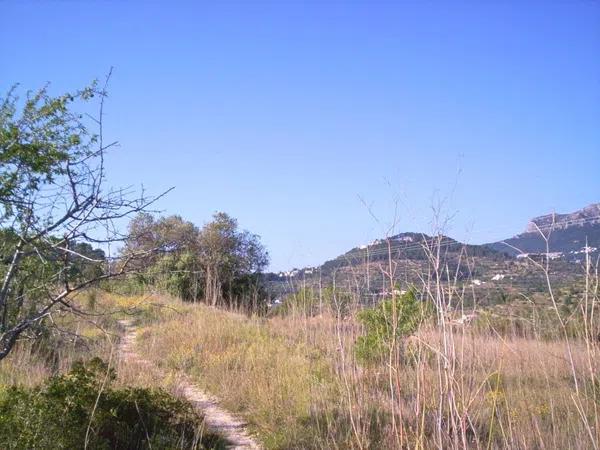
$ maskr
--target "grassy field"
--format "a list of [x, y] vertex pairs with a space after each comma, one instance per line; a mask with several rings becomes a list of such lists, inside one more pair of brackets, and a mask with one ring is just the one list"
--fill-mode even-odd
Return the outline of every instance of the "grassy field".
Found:
[[188, 449], [225, 448], [221, 437], [206, 430], [202, 418], [177, 391], [177, 381], [132, 361], [119, 358], [119, 341], [124, 331], [121, 319], [142, 321], [154, 315], [152, 310], [167, 302], [152, 296], [120, 296], [101, 292], [89, 291], [75, 299], [79, 307], [86, 307], [86, 315], [77, 315], [58, 311], [51, 317], [53, 327], [40, 327], [36, 339], [23, 339], [0, 365], [0, 448], [36, 448], [43, 449], [87, 447], [124, 449], [135, 448], [174, 448]]
[[[81, 298], [98, 316], [57, 315], [54, 319], [63, 332], [51, 334], [34, 344], [25, 341], [0, 366], [0, 385], [36, 386], [55, 374], [65, 373], [75, 360], [99, 356], [117, 368], [117, 386], [160, 387], [177, 393], [178, 377], [185, 373], [202, 388], [220, 398], [224, 407], [244, 417], [267, 449], [310, 448], [440, 448], [595, 449], [600, 441], [600, 397], [598, 343], [584, 337], [562, 338], [560, 332], [544, 339], [516, 332], [509, 326], [496, 333], [494, 325], [425, 322], [415, 335], [398, 340], [395, 351], [374, 362], [366, 363], [357, 358], [355, 343], [365, 331], [354, 310], [343, 316], [326, 310], [316, 316], [291, 312], [270, 317], [259, 317], [158, 296], [124, 296], [100, 293]], [[133, 319], [140, 330], [137, 343], [139, 352], [161, 368], [156, 372], [117, 362], [115, 354], [123, 318]]]
[[544, 340], [485, 334], [467, 326], [456, 326], [444, 331], [439, 326], [426, 326], [405, 342], [399, 356], [367, 367], [356, 360], [353, 348], [362, 328], [351, 315], [344, 319], [326, 313], [315, 317], [289, 315], [267, 319], [252, 317], [202, 306], [180, 305], [181, 313], [156, 318], [141, 332], [139, 345], [142, 352], [167, 370], [186, 372], [201, 386], [219, 396], [228, 408], [244, 416], [259, 434], [268, 448], [557, 448], [594, 448], [598, 441], [598, 410], [600, 406], [597, 381], [598, 359], [585, 341]]

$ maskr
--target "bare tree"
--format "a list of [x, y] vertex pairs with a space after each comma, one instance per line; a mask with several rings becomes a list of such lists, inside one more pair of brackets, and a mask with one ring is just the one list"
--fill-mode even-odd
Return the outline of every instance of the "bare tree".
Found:
[[103, 140], [103, 118], [109, 73], [103, 86], [94, 83], [85, 89], [57, 97], [49, 95], [47, 86], [20, 99], [14, 87], [0, 102], [0, 360], [8, 355], [18, 339], [50, 315], [56, 307], [75, 309], [72, 299], [74, 294], [101, 281], [126, 274], [131, 270], [132, 262], [143, 255], [132, 252], [117, 258], [104, 253], [127, 238], [119, 230], [120, 220], [145, 210], [158, 198], [135, 194], [130, 188], [110, 189], [105, 186], [105, 153], [117, 143]]

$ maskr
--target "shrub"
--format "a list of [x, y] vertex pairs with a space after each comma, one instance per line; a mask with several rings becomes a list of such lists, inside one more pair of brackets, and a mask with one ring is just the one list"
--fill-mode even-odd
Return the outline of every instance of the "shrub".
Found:
[[87, 449], [133, 449], [212, 448], [223, 446], [217, 435], [201, 434], [201, 421], [190, 405], [171, 396], [162, 390], [135, 388], [113, 389], [110, 385], [115, 377], [115, 372], [97, 357], [86, 363], [76, 362], [68, 374], [51, 378], [42, 386], [31, 389], [11, 387], [0, 393], [0, 447], [7, 449], [60, 449], [83, 448], [87, 441]]
[[[415, 332], [429, 312], [425, 303], [418, 300], [414, 291], [411, 290], [401, 295], [395, 295], [390, 299], [384, 300], [375, 307], [364, 309], [358, 313], [358, 319], [364, 327], [365, 334], [357, 339], [355, 350], [357, 358], [363, 362], [370, 362], [378, 359], [390, 351], [391, 347], [400, 343], [400, 339], [409, 336]], [[398, 350], [402, 347], [398, 345]]]

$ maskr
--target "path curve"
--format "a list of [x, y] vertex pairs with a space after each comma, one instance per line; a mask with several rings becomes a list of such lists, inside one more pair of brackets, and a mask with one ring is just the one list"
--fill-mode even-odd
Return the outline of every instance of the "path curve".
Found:
[[[181, 394], [193, 405], [197, 412], [204, 416], [204, 421], [210, 430], [219, 434], [229, 443], [228, 448], [243, 450], [261, 450], [262, 446], [246, 431], [246, 423], [221, 407], [217, 399], [207, 394], [192, 383], [188, 377], [181, 373], [180, 382]], [[130, 320], [121, 320], [120, 323], [126, 330], [119, 343], [119, 352], [121, 360], [132, 362], [153, 370], [160, 370], [155, 364], [141, 357], [134, 347], [137, 334], [137, 329]]]

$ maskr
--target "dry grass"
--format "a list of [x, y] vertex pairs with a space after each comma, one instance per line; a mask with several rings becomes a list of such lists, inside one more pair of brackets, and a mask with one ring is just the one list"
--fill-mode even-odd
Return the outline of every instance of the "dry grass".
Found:
[[332, 373], [323, 356], [316, 348], [290, 341], [283, 336], [272, 332], [263, 320], [217, 310], [204, 306], [186, 307], [186, 314], [148, 327], [140, 333], [140, 348], [147, 358], [151, 358], [165, 369], [174, 372], [182, 371], [190, 375], [203, 388], [219, 397], [225, 407], [244, 416], [260, 435], [268, 447], [276, 448], [305, 447], [310, 443], [311, 416], [310, 411], [319, 400], [324, 408], [335, 405], [336, 399]]
[[[24, 336], [5, 360], [0, 363], [0, 386], [15, 385], [31, 387], [39, 384], [50, 376], [67, 372], [75, 361], [98, 356], [107, 361], [111, 360], [119, 335], [119, 328], [114, 316], [101, 314], [102, 309], [93, 307], [97, 313], [87, 316], [78, 316], [66, 311], [56, 311], [51, 317], [48, 323], [49, 327], [39, 330], [40, 335], [33, 339]], [[96, 298], [96, 293], [87, 292], [75, 300], [87, 305], [91, 298]]]
[[[226, 407], [243, 415], [255, 427], [269, 448], [460, 448], [593, 448], [598, 439], [597, 430], [586, 426], [597, 422], [594, 388], [587, 377], [589, 370], [588, 349], [583, 341], [571, 343], [575, 369], [579, 377], [580, 393], [576, 394], [565, 342], [479, 335], [468, 328], [455, 328], [444, 340], [438, 328], [423, 330], [407, 343], [399, 360], [365, 368], [355, 361], [352, 349], [360, 328], [352, 319], [341, 320], [329, 315], [314, 317], [289, 316], [266, 319], [251, 318], [202, 306], [185, 306], [185, 315], [151, 324], [141, 335], [140, 350], [169, 370], [187, 372], [204, 388], [222, 398]], [[442, 343], [450, 339], [455, 350], [453, 359], [444, 364]], [[465, 436], [462, 442], [451, 428], [451, 423], [464, 423]], [[455, 410], [450, 411], [446, 396], [453, 395]], [[444, 384], [449, 378], [453, 385], [451, 390]], [[450, 371], [451, 377], [440, 376]]]
[[[544, 340], [483, 332], [478, 327], [429, 325], [401, 344], [402, 349], [379, 364], [363, 366], [354, 358], [354, 343], [362, 331], [353, 314], [344, 319], [328, 313], [313, 317], [293, 314], [269, 319], [253, 317], [162, 297], [127, 297], [103, 294], [96, 303], [97, 318], [56, 317], [56, 321], [67, 331], [57, 351], [47, 353], [45, 349], [24, 341], [0, 367], [0, 384], [36, 384], [52, 374], [66, 370], [74, 360], [90, 356], [114, 357], [119, 318], [134, 318], [142, 328], [138, 340], [139, 351], [161, 368], [155, 373], [131, 363], [118, 365], [119, 384], [176, 389], [180, 373], [188, 374], [199, 386], [221, 398], [224, 406], [246, 418], [268, 448], [508, 448], [513, 449], [596, 448], [600, 439], [598, 369], [598, 342], [587, 340]], [[85, 337], [84, 341], [67, 338], [73, 331]]]
[[162, 308], [172, 301], [166, 298], [149, 295], [141, 296], [123, 296], [102, 292], [88, 291], [73, 299], [80, 309], [84, 309], [88, 314], [78, 315], [65, 311], [57, 311], [52, 315], [50, 325], [38, 339], [22, 339], [8, 357], [0, 363], [0, 386], [17, 385], [30, 387], [38, 385], [50, 376], [67, 372], [75, 361], [88, 359], [98, 356], [117, 369], [118, 377], [117, 384], [147, 387], [171, 387], [173, 383], [140, 369], [133, 364], [124, 364], [118, 360], [117, 350], [119, 338], [123, 331], [118, 321], [124, 318], [133, 318], [140, 321], [147, 320], [157, 314], [162, 314]]

